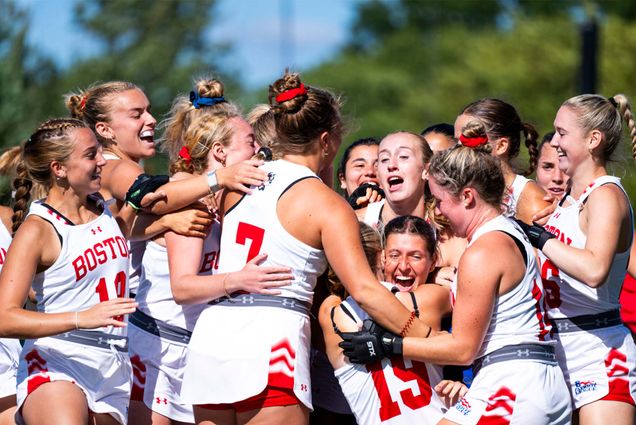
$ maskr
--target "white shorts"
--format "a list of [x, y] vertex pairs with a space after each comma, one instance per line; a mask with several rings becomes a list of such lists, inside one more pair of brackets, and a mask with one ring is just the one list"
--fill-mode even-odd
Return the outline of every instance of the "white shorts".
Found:
[[18, 339], [1, 338], [0, 341], [0, 398], [16, 394], [16, 378], [20, 353], [22, 348]]
[[53, 338], [41, 338], [36, 340], [27, 340], [21, 354], [17, 377], [17, 398], [18, 412], [15, 419], [22, 421], [20, 409], [29, 394], [45, 383], [56, 381], [69, 381], [77, 385], [85, 394], [89, 409], [95, 413], [108, 413], [123, 425], [127, 425], [128, 409], [131, 385], [131, 367], [127, 353], [107, 348], [99, 348]]
[[636, 346], [631, 334], [627, 328], [622, 325], [588, 331], [560, 333], [555, 333], [555, 338], [558, 343], [556, 351], [558, 361], [564, 373], [570, 392], [574, 408], [577, 409], [584, 405], [601, 399], [625, 402], [634, 405], [636, 390]]
[[478, 373], [465, 397], [459, 400], [445, 415], [445, 419], [464, 425], [473, 425], [479, 423], [491, 423], [517, 425], [571, 424], [571, 408], [568, 390], [561, 371], [558, 366], [527, 360], [511, 360], [484, 366]]
[[129, 343], [129, 353], [137, 370], [140, 361], [145, 373], [145, 379], [143, 384], [143, 402], [151, 410], [176, 421], [194, 423], [194, 418], [192, 406], [181, 403], [180, 395], [187, 350], [187, 345], [163, 339], [155, 335], [140, 329], [131, 324], [128, 329]]
[[311, 410], [310, 353], [310, 333], [309, 318], [305, 315], [281, 308], [269, 307], [229, 307], [214, 305], [205, 309], [197, 321], [189, 345], [181, 395], [183, 401], [194, 405], [235, 403], [259, 394], [268, 386], [293, 390], [296, 397]]

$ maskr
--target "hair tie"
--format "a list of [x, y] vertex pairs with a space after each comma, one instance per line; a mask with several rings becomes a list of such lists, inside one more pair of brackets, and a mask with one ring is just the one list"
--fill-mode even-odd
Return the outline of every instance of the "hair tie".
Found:
[[618, 104], [614, 98], [615, 97], [611, 97], [607, 99], [611, 104], [614, 108], [618, 108]]
[[191, 163], [191, 157], [190, 152], [187, 146], [183, 145], [178, 154], [178, 156], [184, 160], [188, 167]]
[[200, 97], [197, 91], [190, 91], [190, 100], [195, 109], [199, 109], [202, 106], [212, 106], [218, 103], [225, 102], [224, 96], [216, 97]]
[[84, 109], [86, 105], [88, 95], [84, 95], [81, 100], [80, 103], [80, 110], [84, 110]]
[[459, 139], [462, 145], [470, 148], [474, 148], [482, 145], [488, 142], [488, 138], [485, 136], [471, 137], [467, 137], [462, 134], [463, 135], [460, 135]]
[[281, 93], [275, 97], [276, 103], [280, 103], [296, 98], [297, 96], [304, 95], [308, 92], [305, 87], [301, 82], [300, 87], [287, 90]]

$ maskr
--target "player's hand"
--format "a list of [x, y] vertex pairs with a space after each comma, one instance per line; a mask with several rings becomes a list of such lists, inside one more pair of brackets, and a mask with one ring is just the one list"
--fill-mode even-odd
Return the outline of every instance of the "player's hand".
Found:
[[230, 273], [226, 279], [226, 288], [227, 292], [232, 293], [241, 290], [251, 293], [273, 295], [280, 295], [281, 291], [276, 288], [290, 285], [293, 281], [293, 276], [291, 268], [279, 266], [260, 266], [267, 258], [267, 254], [263, 253], [258, 255], [250, 261], [239, 272]]
[[130, 314], [136, 310], [137, 304], [134, 299], [128, 298], [116, 298], [108, 301], [101, 302], [86, 310], [77, 313], [77, 327], [81, 329], [93, 329], [108, 326], [123, 327], [127, 325], [123, 320], [123, 315]]
[[532, 218], [533, 223], [543, 226], [545, 225], [552, 214], [556, 209], [558, 205], [559, 199], [554, 197], [548, 193], [544, 196], [543, 200], [547, 201], [552, 203], [543, 209], [534, 214]]
[[385, 196], [384, 192], [378, 185], [368, 182], [363, 184], [357, 188], [348, 196], [347, 200], [354, 210], [366, 207], [368, 204], [382, 200]]
[[446, 407], [450, 407], [456, 404], [468, 391], [468, 387], [462, 383], [457, 381], [443, 380], [437, 384], [434, 389], [437, 394], [446, 406]]
[[172, 231], [183, 236], [205, 238], [213, 221], [213, 216], [205, 205], [197, 203], [190, 207], [171, 213], [166, 214], [161, 217], [163, 224]]
[[261, 160], [250, 159], [231, 166], [217, 169], [216, 172], [218, 184], [226, 189], [243, 192], [247, 194], [251, 193], [250, 186], [259, 186], [269, 178], [265, 171], [257, 168], [265, 163]]

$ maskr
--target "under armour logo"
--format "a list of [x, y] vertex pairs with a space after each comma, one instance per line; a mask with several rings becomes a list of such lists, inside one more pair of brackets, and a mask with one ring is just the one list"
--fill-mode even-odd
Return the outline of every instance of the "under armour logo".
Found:
[[568, 322], [559, 322], [557, 327], [559, 331], [566, 331], [568, 330], [570, 326]]
[[294, 308], [295, 306], [295, 300], [292, 300], [284, 298], [282, 301], [282, 305], [285, 307], [289, 307]]
[[597, 319], [595, 320], [597, 328], [598, 327], [602, 326], [600, 325], [607, 326], [608, 322], [608, 319], [606, 318], [602, 318], [604, 319]]
[[530, 354], [529, 349], [522, 350], [520, 349], [518, 350], [517, 351], [517, 356], [520, 357], [529, 357]]
[[244, 304], [253, 304], [254, 302], [254, 297], [252, 296], [242, 296], [241, 298], [241, 302]]
[[155, 403], [158, 404], [162, 404], [167, 405], [168, 403], [167, 398], [163, 397], [164, 398], [159, 397], [155, 397]]
[[102, 230], [100, 226], [95, 227], [97, 228], [91, 229], [92, 234], [95, 235], [96, 235], [97, 232], [102, 232]]
[[308, 391], [308, 388], [306, 384], [301, 384], [300, 386], [300, 390], [306, 392]]

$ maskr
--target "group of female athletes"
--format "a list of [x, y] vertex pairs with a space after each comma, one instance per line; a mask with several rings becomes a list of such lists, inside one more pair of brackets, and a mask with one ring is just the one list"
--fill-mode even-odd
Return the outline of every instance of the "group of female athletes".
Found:
[[[465, 106], [452, 125], [434, 125], [419, 134], [403, 131], [355, 142], [344, 151], [337, 178], [345, 198], [330, 188], [331, 167], [344, 135], [339, 99], [329, 91], [303, 84], [298, 74], [287, 73], [269, 87], [269, 105], [260, 105], [246, 118], [225, 95], [220, 80], [198, 80], [189, 95], [178, 95], [165, 119], [157, 125], [144, 91], [130, 82], [101, 83], [65, 97], [70, 117], [47, 120], [19, 147], [12, 210], [0, 209], [0, 424], [288, 424], [327, 423], [388, 424], [631, 424], [635, 423], [636, 347], [631, 333], [621, 322], [619, 296], [630, 262], [634, 222], [628, 198], [618, 179], [605, 168], [623, 137], [623, 120], [636, 147], [636, 128], [626, 96], [581, 95], [565, 101], [556, 111], [553, 136], [539, 148], [535, 127], [522, 121], [512, 105], [497, 99], [482, 99]], [[157, 143], [170, 155], [167, 175], [146, 175], [141, 162], [155, 154]], [[517, 157], [523, 140], [529, 152], [529, 168], [519, 174]], [[470, 381], [441, 366], [469, 366]], [[537, 182], [524, 177], [537, 170]]]

